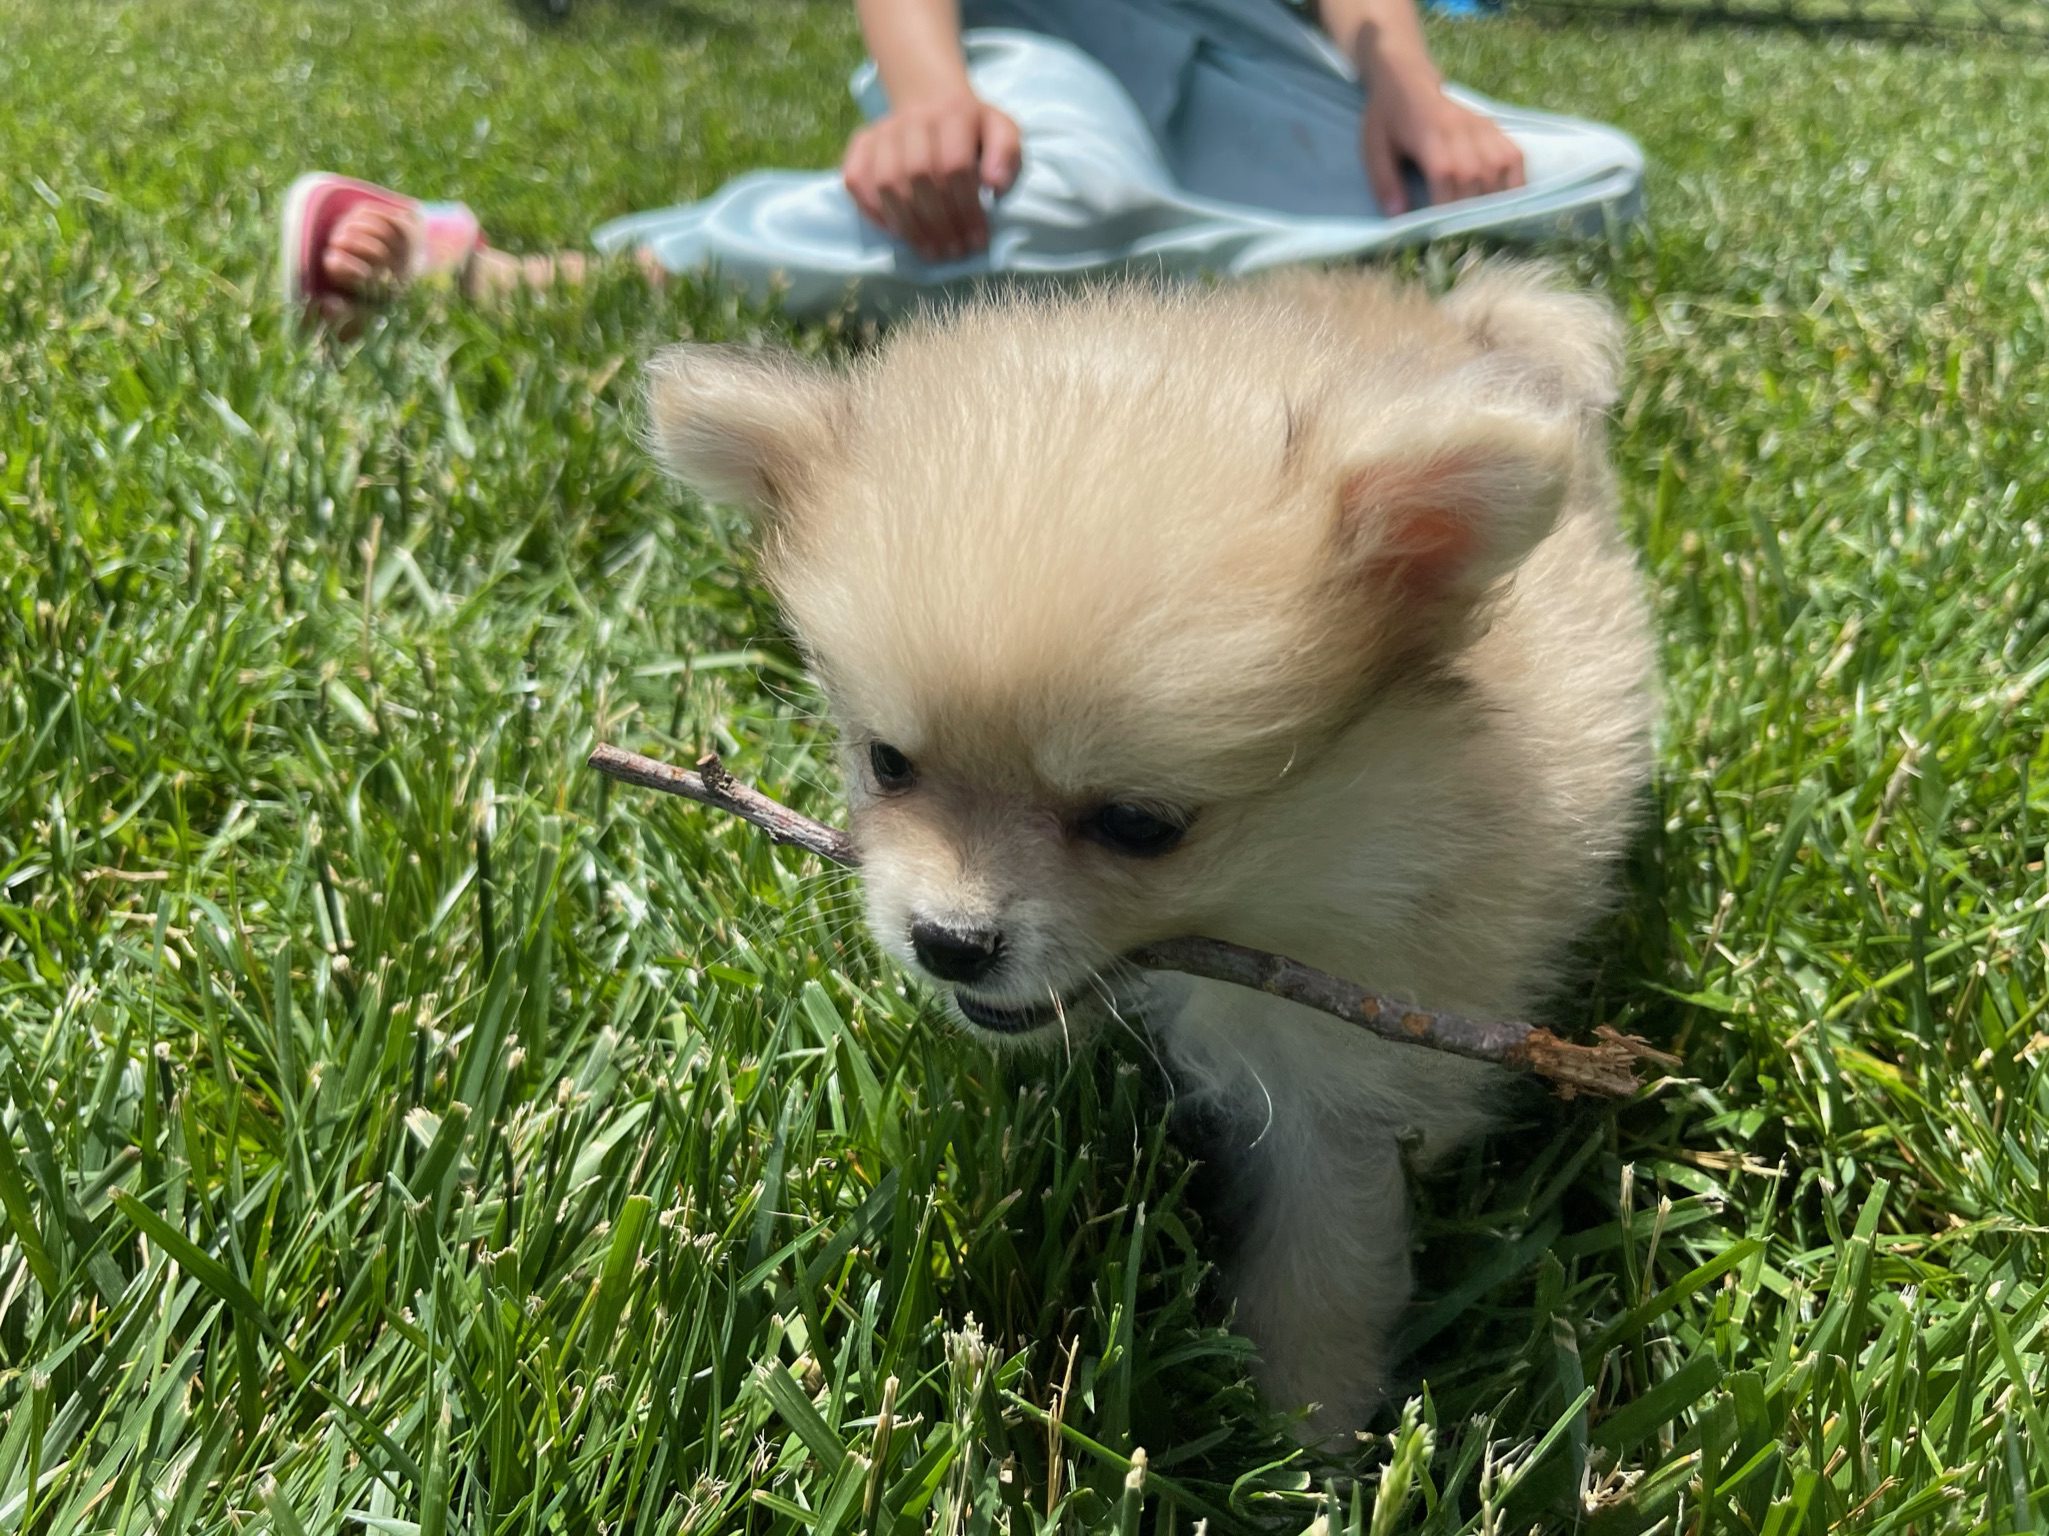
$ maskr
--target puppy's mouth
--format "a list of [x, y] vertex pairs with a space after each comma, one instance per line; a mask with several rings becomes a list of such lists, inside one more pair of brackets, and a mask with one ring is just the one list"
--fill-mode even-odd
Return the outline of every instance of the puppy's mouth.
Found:
[[978, 999], [962, 988], [956, 988], [952, 994], [955, 1005], [966, 1020], [975, 1027], [995, 1033], [1013, 1035], [1028, 1033], [1056, 1023], [1064, 1013], [1072, 1013], [1078, 1004], [1075, 998], [1063, 998], [1027, 1005], [999, 1004]]

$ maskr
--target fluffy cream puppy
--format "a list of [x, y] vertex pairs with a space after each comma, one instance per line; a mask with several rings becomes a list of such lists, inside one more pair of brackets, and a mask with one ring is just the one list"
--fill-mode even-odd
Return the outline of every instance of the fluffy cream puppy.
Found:
[[845, 372], [727, 347], [679, 346], [655, 364], [651, 415], [659, 453], [684, 482], [759, 513], [764, 572], [832, 702], [875, 939], [946, 992], [961, 1020], [990, 1038], [1059, 1037], [1117, 1010], [1144, 1014], [1183, 1095], [1215, 1122], [1246, 1233], [1224, 1270], [1275, 1400], [1316, 1406], [1313, 1432], [1340, 1434], [1365, 1420], [1383, 1385], [1384, 1337], [1410, 1285], [1402, 1139], [1442, 1152], [1488, 1120], [1489, 1069], [1383, 1042], [1312, 1011], [1220, 983], [1139, 975], [1116, 958], [1141, 941], [1201, 934], [1277, 951], [1382, 991], [1475, 1015], [1518, 1014], [1552, 986], [1571, 942], [1606, 903], [1649, 765], [1651, 661], [1638, 576], [1618, 534], [1601, 418], [1616, 389], [1618, 326], [1602, 306], [1521, 268], [1470, 274], [1446, 300], [1371, 274], [1300, 276], [1224, 291], [1125, 287], [980, 305], [907, 326]]

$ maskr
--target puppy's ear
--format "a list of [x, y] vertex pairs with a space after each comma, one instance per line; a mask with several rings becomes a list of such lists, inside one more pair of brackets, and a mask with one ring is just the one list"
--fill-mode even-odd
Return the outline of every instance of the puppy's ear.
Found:
[[1504, 373], [1519, 375], [1523, 388], [1538, 397], [1568, 402], [1583, 409], [1603, 410], [1616, 400], [1623, 347], [1622, 325], [1613, 308], [1601, 299], [1569, 287], [1554, 270], [1539, 263], [1496, 262], [1484, 265], [1463, 279], [1442, 302], [1442, 309], [1484, 347]]
[[755, 351], [728, 345], [687, 344], [668, 348], [656, 357], [650, 368], [649, 426], [652, 448], [668, 471], [708, 499], [771, 514], [784, 512], [837, 447], [846, 396], [841, 376], [786, 354]]
[[1356, 579], [1397, 597], [1431, 604], [1471, 599], [1514, 568], [1553, 529], [1567, 491], [1579, 445], [1579, 424], [1567, 413], [1503, 404], [1462, 403], [1453, 397], [1419, 409], [1375, 434], [1376, 442], [1341, 471], [1335, 531], [1341, 557]]

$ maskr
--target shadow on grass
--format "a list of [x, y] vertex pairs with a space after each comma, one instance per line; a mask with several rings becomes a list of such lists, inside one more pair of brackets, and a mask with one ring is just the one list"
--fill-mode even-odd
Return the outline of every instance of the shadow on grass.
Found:
[[580, 13], [595, 12], [642, 27], [673, 43], [693, 43], [705, 40], [733, 41], [753, 37], [760, 29], [750, 9], [746, 19], [681, 0], [507, 0], [517, 14], [542, 33], [560, 29]]
[[[1560, 1101], [1531, 1080], [1513, 1086], [1498, 1131], [1415, 1184], [1416, 1292], [1397, 1336], [1397, 1373], [1379, 1429], [1387, 1430], [1403, 1398], [1428, 1391], [1441, 1429], [1474, 1419], [1538, 1425], [1568, 1412], [1587, 1386], [1601, 1380], [1601, 1360], [1580, 1355], [1580, 1338], [1631, 1299], [1614, 1295], [1613, 1269], [1598, 1258], [1627, 1239], [1622, 1169], [1670, 1140], [1672, 1112], [1657, 1098], [1621, 1104]], [[1644, 1037], [1660, 1048], [1677, 1048], [1690, 1010], [1657, 988], [1673, 984], [1669, 893], [1683, 878], [1668, 867], [1665, 825], [1671, 792], [1661, 785], [1644, 798], [1643, 829], [1625, 861], [1617, 907], [1581, 945], [1580, 980], [1540, 1012], [1538, 1020], [1578, 1039], [1602, 1022]], [[1551, 1456], [1516, 1488], [1509, 1525], [1572, 1509], [1571, 1457]]]

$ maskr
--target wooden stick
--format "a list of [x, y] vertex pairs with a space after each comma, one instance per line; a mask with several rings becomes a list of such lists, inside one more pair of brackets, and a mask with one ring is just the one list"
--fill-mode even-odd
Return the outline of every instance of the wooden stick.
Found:
[[716, 753], [705, 754], [692, 771], [603, 744], [591, 753], [587, 764], [608, 776], [689, 799], [731, 813], [768, 832], [776, 843], [803, 848], [836, 864], [851, 867], [858, 862], [847, 834], [789, 809], [728, 774]]
[[[1513, 1022], [1489, 1022], [1404, 1004], [1286, 957], [1214, 939], [1190, 937], [1144, 945], [1124, 958], [1140, 968], [1175, 972], [1242, 986], [1294, 1002], [1358, 1026], [1390, 1042], [1438, 1050], [1537, 1076], [1567, 1099], [1582, 1093], [1603, 1097], [1627, 1097], [1641, 1086], [1637, 1073], [1644, 1062], [1668, 1069], [1680, 1063], [1639, 1038], [1599, 1026], [1594, 1044], [1575, 1044], [1539, 1027]], [[733, 814], [768, 832], [775, 843], [799, 847], [841, 866], [857, 866], [858, 858], [847, 834], [791, 810], [731, 776], [715, 753], [701, 758], [694, 772], [603, 744], [592, 751], [588, 764], [608, 776], [683, 797]]]

